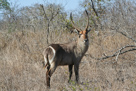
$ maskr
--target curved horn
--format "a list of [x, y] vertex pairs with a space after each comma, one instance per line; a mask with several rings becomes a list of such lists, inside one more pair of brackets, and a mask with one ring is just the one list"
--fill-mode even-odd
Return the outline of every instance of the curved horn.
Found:
[[73, 23], [72, 13], [70, 13], [70, 17], [72, 24], [72, 25], [79, 33], [81, 30], [81, 29], [75, 26], [74, 21]]
[[89, 18], [87, 10], [85, 10], [85, 11], [87, 15], [87, 24], [85, 30], [89, 29], [88, 28], [89, 22]]

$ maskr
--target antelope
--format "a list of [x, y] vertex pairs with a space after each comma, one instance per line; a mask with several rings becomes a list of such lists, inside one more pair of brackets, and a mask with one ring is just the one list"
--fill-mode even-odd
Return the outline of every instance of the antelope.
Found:
[[89, 18], [87, 10], [85, 10], [85, 11], [87, 15], [87, 24], [84, 30], [82, 30], [76, 27], [73, 21], [72, 17], [72, 13], [70, 14], [70, 18], [72, 25], [75, 29], [78, 35], [77, 41], [69, 42], [71, 43], [59, 44], [51, 44], [45, 49], [43, 53], [44, 59], [44, 68], [47, 67], [46, 75], [46, 79], [47, 87], [50, 87], [50, 79], [52, 75], [57, 67], [57, 66], [61, 66], [68, 65], [69, 71], [69, 78], [68, 82], [70, 82], [72, 74], [72, 69], [74, 65], [75, 77], [76, 83], [78, 83], [79, 77], [79, 65], [81, 61], [81, 60], [85, 54], [88, 49], [89, 46], [88, 33], [90, 30], [88, 28], [89, 22]]

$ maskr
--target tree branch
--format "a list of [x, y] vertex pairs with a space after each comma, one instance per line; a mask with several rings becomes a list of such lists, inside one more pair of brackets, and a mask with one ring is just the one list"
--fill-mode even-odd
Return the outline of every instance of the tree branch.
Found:
[[[136, 49], [136, 47], [135, 45], [127, 45], [121, 48], [112, 55], [107, 56], [99, 58], [96, 58], [90, 55], [91, 54], [87, 54], [84, 56], [89, 56], [94, 59], [99, 60], [103, 60], [109, 58], [117, 56], [116, 57], [116, 62], [117, 60], [119, 55], [132, 51], [135, 51]], [[132, 48], [125, 51], [121, 51], [124, 49], [129, 47], [135, 47], [135, 48]]]
[[55, 17], [55, 15], [56, 17], [58, 13], [59, 15], [59, 8], [58, 8], [57, 12], [54, 16], [52, 13], [52, 16], [50, 20], [51, 22]]
[[93, 0], [91, 0], [92, 4], [93, 11], [94, 11], [97, 17], [98, 17], [98, 14], [94, 6]]
[[41, 3], [40, 6], [43, 10], [44, 16], [45, 19], [49, 21], [48, 17], [47, 16], [43, 5]]
[[43, 5], [42, 4], [39, 6], [43, 9], [44, 15], [44, 17], [48, 22], [47, 35], [46, 34], [47, 37], [47, 41], [46, 39], [48, 45], [49, 43], [48, 37], [49, 33], [50, 21], [46, 14], [45, 10]]

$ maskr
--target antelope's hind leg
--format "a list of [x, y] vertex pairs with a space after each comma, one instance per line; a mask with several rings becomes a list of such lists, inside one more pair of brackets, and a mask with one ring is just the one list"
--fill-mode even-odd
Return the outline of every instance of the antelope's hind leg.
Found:
[[47, 65], [46, 78], [47, 87], [50, 87], [50, 75], [49, 68], [50, 70], [50, 65]]
[[50, 80], [52, 75], [56, 69], [57, 65], [54, 63], [56, 62], [52, 63], [49, 67], [47, 66], [46, 79], [47, 83], [47, 87], [50, 87]]
[[47, 63], [45, 64], [44, 60], [42, 63], [43, 65], [44, 70], [47, 66], [49, 64]]

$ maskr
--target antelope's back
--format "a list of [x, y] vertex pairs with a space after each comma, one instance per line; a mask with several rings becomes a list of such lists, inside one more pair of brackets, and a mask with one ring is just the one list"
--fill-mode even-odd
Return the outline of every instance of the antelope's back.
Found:
[[75, 51], [73, 51], [75, 47], [75, 43], [71, 44], [73, 43], [68, 43], [64, 44], [52, 44], [48, 46], [44, 52], [44, 56], [46, 57], [44, 57], [46, 62], [46, 64], [48, 60], [51, 65], [52, 62], [56, 62], [58, 66], [59, 65], [68, 65], [73, 64], [74, 52]]

